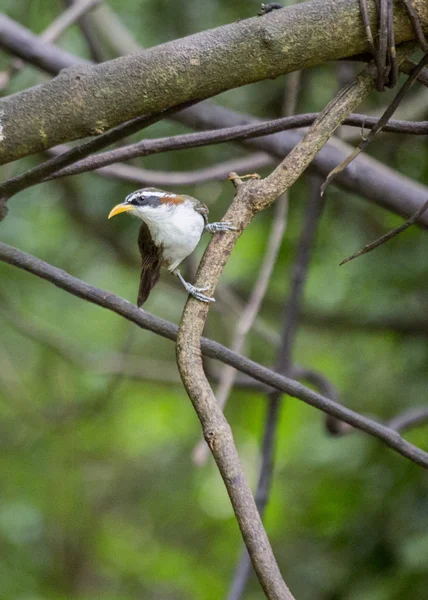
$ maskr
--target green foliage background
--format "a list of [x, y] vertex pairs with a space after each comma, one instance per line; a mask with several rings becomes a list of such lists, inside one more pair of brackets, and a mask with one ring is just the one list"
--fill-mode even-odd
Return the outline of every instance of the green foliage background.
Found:
[[[126, 347], [131, 325], [106, 311], [86, 303], [22, 271], [0, 264], [0, 547], [0, 600], [52, 600], [217, 599], [225, 597], [240, 551], [240, 536], [222, 483], [213, 463], [199, 470], [191, 462], [191, 452], [200, 435], [198, 423], [175, 369], [173, 344], [140, 330], [133, 332], [131, 358], [123, 363], [116, 355]], [[428, 597], [428, 479], [426, 473], [362, 433], [338, 439], [327, 436], [322, 414], [297, 400], [283, 399], [272, 496], [265, 522], [286, 581], [298, 600], [392, 600]], [[371, 255], [338, 269], [339, 260], [402, 221], [357, 197], [331, 187], [321, 224], [307, 286], [304, 315], [294, 352], [295, 363], [319, 370], [339, 389], [342, 403], [356, 410], [385, 420], [411, 407], [427, 405], [428, 326], [410, 335], [380, 325], [388, 317], [404, 323], [427, 320], [428, 235], [415, 227]], [[91, 283], [134, 301], [138, 283], [137, 224], [124, 216], [108, 223], [107, 212], [134, 187], [93, 174], [36, 186], [12, 199], [9, 218], [1, 224], [1, 240], [31, 253]], [[257, 14], [258, 3], [221, 0], [167, 2], [163, 0], [109, 0], [109, 4], [144, 47]], [[259, 320], [272, 335], [279, 331], [279, 315], [288, 292], [290, 275], [309, 190], [308, 174], [291, 191], [287, 232]], [[250, 481], [256, 482], [266, 401], [261, 393], [236, 388], [226, 409]], [[245, 302], [262, 260], [273, 212], [260, 214], [239, 242], [221, 280]], [[428, 185], [428, 151], [425, 139], [383, 134], [370, 150], [377, 159]], [[279, 117], [288, 79], [281, 78], [225, 93], [214, 102], [262, 117]], [[134, 163], [152, 169], [188, 171], [246, 154], [240, 147], [230, 144], [151, 157]], [[337, 66], [332, 64], [306, 72], [298, 112], [320, 110], [337, 89]], [[4, 0], [5, 12], [38, 34], [62, 11], [62, 4], [55, 0]], [[185, 299], [184, 291], [167, 275], [153, 292], [145, 309], [178, 324]], [[210, 205], [212, 220], [220, 219], [232, 197], [231, 184], [215, 182], [177, 190], [194, 195]], [[205, 335], [229, 345], [237, 313], [220, 300], [211, 312]], [[246, 354], [266, 365], [274, 363], [275, 349], [255, 331], [248, 338]], [[27, 67], [11, 82], [7, 94], [40, 82], [46, 76]], [[88, 55], [77, 25], [63, 36], [59, 45], [77, 54]], [[156, 137], [182, 132], [184, 128], [167, 121], [153, 127], [144, 135]], [[35, 164], [39, 156], [2, 169], [3, 179]], [[409, 432], [408, 438], [428, 451], [427, 427]], [[373, 95], [362, 111], [374, 111], [387, 102], [388, 95]], [[113, 234], [131, 257], [127, 260], [100, 236]], [[245, 599], [254, 600], [263, 597], [258, 583], [251, 580]], [[406, 103], [418, 109], [422, 99], [417, 88]], [[111, 369], [116, 366], [130, 373], [120, 378]], [[98, 224], [99, 234], [85, 224], [87, 218]], [[0, 68], [8, 66], [8, 56], [1, 54]], [[428, 117], [423, 105], [418, 118]], [[195, 252], [199, 258], [207, 240]]]

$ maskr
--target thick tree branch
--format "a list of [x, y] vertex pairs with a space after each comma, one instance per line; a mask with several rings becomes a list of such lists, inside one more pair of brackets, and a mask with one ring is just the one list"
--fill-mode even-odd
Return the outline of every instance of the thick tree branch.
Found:
[[[0, 144], [0, 164], [46, 149], [63, 142], [90, 135], [95, 135], [139, 115], [157, 112], [188, 101], [204, 99], [236, 87], [336, 59], [351, 56], [365, 51], [368, 47], [357, 4], [354, 0], [337, 0], [329, 5], [322, 0], [314, 0], [269, 13], [262, 17], [245, 20], [164, 44], [135, 55], [131, 55], [93, 66], [83, 64], [65, 71], [51, 81], [11, 96], [0, 101], [3, 123], [3, 138]], [[415, 34], [411, 23], [401, 3], [396, 4], [395, 34], [397, 43], [414, 39]], [[7, 16], [0, 16], [0, 43], [4, 49], [12, 50], [11, 31], [18, 28]], [[428, 23], [428, 4], [423, 0], [414, 0], [415, 6], [423, 22]], [[370, 18], [374, 21], [376, 12], [372, 1]]]
[[[353, 164], [338, 177], [337, 182], [341, 186], [401, 215], [409, 217], [424, 203], [428, 193], [427, 188], [416, 182], [379, 163], [371, 157], [360, 155]], [[206, 102], [175, 114], [174, 119], [191, 127], [205, 129], [232, 127], [245, 124], [256, 124], [258, 119]], [[17, 54], [18, 50], [29, 59], [33, 56], [43, 56], [43, 68], [54, 74], [73, 63], [78, 64], [81, 59], [64, 53], [54, 46], [46, 46], [39, 39], [26, 29], [14, 24], [19, 30], [19, 36], [15, 35], [13, 28], [9, 34], [8, 43], [13, 44]], [[243, 142], [248, 147], [261, 150], [281, 159], [299, 142], [303, 134], [296, 132], [287, 132]], [[351, 152], [353, 148], [337, 139], [332, 139], [316, 156], [310, 168], [325, 176]], [[121, 32], [121, 41], [124, 51], [128, 51], [127, 41]], [[420, 220], [421, 225], [428, 225], [428, 215], [423, 215]]]
[[[206, 356], [230, 365], [256, 380], [281, 391], [345, 422], [375, 437], [408, 459], [428, 469], [428, 454], [403, 439], [394, 431], [337, 403], [319, 394], [288, 377], [282, 376], [267, 368], [233, 352], [220, 344], [206, 338], [201, 338], [202, 353]], [[177, 340], [178, 326], [139, 309], [131, 303], [107, 291], [95, 287], [70, 275], [64, 271], [15, 248], [0, 242], [0, 260], [24, 270], [50, 282], [73, 295], [94, 304], [109, 310], [145, 329], [172, 341]], [[295, 374], [306, 379], [310, 375], [300, 372]]]

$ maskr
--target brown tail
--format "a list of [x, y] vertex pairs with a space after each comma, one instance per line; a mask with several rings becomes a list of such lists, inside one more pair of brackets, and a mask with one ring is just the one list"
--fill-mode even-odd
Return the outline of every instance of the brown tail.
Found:
[[160, 274], [160, 261], [156, 265], [149, 269], [143, 267], [141, 271], [139, 290], [138, 293], [137, 306], [141, 307], [147, 299], [152, 289], [157, 282], [159, 278]]
[[147, 225], [143, 222], [141, 226], [138, 239], [138, 243], [142, 261], [142, 266], [140, 279], [140, 283], [137, 302], [137, 306], [141, 307], [148, 297], [152, 289], [158, 280], [160, 275], [162, 249], [157, 247], [153, 242]]

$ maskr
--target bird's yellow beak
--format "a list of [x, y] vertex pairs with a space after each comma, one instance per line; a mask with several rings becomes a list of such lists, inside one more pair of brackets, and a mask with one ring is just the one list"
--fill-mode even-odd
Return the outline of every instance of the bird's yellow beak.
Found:
[[109, 212], [108, 219], [112, 218], [112, 217], [124, 212], [127, 212], [133, 210], [134, 206], [130, 204], [122, 203], [117, 205]]

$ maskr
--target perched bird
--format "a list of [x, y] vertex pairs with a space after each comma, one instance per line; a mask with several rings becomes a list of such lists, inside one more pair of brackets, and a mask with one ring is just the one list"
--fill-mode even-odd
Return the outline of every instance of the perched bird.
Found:
[[108, 215], [108, 219], [123, 212], [127, 212], [143, 221], [139, 231], [138, 244], [142, 261], [142, 265], [137, 304], [139, 307], [143, 305], [160, 276], [160, 267], [165, 267], [172, 273], [178, 277], [188, 293], [203, 302], [214, 302], [215, 299], [203, 294], [210, 286], [198, 288], [185, 281], [177, 267], [185, 258], [191, 254], [197, 245], [204, 231], [214, 233], [235, 230], [236, 228], [225, 222], [208, 223], [208, 209], [205, 204], [188, 195], [180, 195], [154, 188], [143, 188], [132, 193], [126, 197], [124, 202], [114, 207]]

